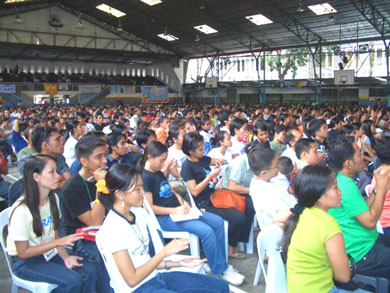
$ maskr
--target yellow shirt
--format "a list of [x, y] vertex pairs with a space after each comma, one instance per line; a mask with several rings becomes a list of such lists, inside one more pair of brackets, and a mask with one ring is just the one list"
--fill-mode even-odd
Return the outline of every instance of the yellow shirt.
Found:
[[298, 220], [297, 226], [293, 233], [287, 256], [287, 284], [289, 293], [300, 292], [327, 292], [334, 286], [333, 279], [333, 271], [327, 255], [325, 245], [326, 241], [336, 234], [342, 233], [335, 219], [324, 211], [315, 207], [310, 208], [305, 208]]

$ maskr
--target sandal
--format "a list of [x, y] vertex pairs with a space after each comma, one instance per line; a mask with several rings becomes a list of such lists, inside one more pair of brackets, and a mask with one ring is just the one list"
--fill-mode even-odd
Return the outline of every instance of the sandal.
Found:
[[237, 253], [229, 254], [229, 258], [242, 259], [246, 258], [246, 255], [245, 254], [236, 252]]

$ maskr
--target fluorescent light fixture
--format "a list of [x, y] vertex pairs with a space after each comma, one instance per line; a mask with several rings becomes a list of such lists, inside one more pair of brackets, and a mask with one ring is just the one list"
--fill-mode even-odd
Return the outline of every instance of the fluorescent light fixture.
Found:
[[205, 24], [203, 25], [195, 26], [194, 28], [205, 34], [210, 34], [217, 33], [218, 31], [209, 26]]
[[274, 22], [263, 15], [261, 14], [255, 14], [257, 15], [248, 16], [244, 17], [255, 24], [259, 26], [262, 25], [273, 23]]
[[323, 4], [312, 5], [308, 6], [309, 9], [313, 11], [316, 15], [322, 15], [334, 13], [337, 13], [337, 10], [334, 8], [328, 3], [321, 3]]
[[146, 4], [151, 6], [162, 3], [162, 1], [160, 0], [140, 0], [140, 1], [145, 3]]
[[102, 11], [112, 15], [118, 18], [122, 17], [126, 15], [127, 14], [123, 12], [112, 7], [108, 5], [103, 3], [95, 7], [98, 9]]
[[170, 34], [166, 33], [161, 33], [163, 34], [158, 34], [158, 38], [159, 37], [168, 41], [174, 41], [178, 40], [178, 38]]
[[7, 0], [4, 2], [6, 4], [15, 3], [24, 2], [28, 2], [32, 0]]

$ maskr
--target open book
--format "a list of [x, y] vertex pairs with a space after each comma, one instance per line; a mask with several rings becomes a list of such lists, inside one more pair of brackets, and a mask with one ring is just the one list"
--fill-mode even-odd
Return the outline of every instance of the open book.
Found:
[[194, 208], [192, 207], [187, 214], [180, 215], [178, 214], [170, 214], [172, 221], [176, 222], [198, 219], [200, 215], [201, 217], [201, 212], [196, 207]]

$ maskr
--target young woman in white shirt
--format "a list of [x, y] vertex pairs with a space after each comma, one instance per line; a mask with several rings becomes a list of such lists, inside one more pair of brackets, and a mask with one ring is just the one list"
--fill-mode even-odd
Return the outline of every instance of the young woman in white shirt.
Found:
[[36, 155], [28, 158], [24, 166], [23, 176], [24, 192], [21, 198], [15, 202], [10, 211], [8, 230], [7, 248], [8, 254], [12, 256], [13, 268], [14, 273], [19, 277], [27, 280], [39, 282], [46, 282], [57, 285], [56, 292], [96, 292], [97, 271], [94, 265], [81, 257], [69, 253], [64, 247], [73, 246], [75, 242], [83, 238], [83, 234], [74, 234], [60, 238], [58, 231], [60, 224], [59, 200], [54, 190], [58, 188], [60, 177], [56, 172], [56, 163], [53, 157], [46, 155]]
[[206, 155], [212, 158], [219, 159], [224, 159], [225, 163], [229, 163], [233, 160], [232, 153], [230, 147], [232, 146], [232, 142], [230, 133], [226, 131], [220, 131], [217, 136], [216, 139], [220, 146], [216, 148], [214, 148]]
[[110, 168], [106, 176], [106, 185], [112, 195], [113, 205], [97, 235], [97, 243], [111, 278], [111, 284], [116, 292], [229, 292], [228, 284], [223, 280], [206, 275], [181, 272], [169, 272], [159, 273], [156, 269], [164, 269], [168, 270], [173, 267], [183, 266], [190, 267], [198, 265], [205, 261], [190, 257], [180, 261], [171, 261], [163, 260], [168, 256], [175, 254], [188, 248], [189, 239], [179, 239], [173, 240], [160, 251], [153, 256], [149, 254], [151, 241], [156, 233], [154, 229], [148, 226], [146, 212], [141, 208], [143, 204], [143, 192], [141, 175], [131, 165], [117, 164]]

